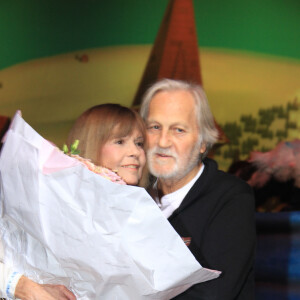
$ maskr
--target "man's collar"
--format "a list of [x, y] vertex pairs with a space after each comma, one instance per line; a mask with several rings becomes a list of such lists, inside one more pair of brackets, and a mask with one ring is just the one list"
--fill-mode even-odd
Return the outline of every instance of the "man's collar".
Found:
[[[204, 164], [202, 163], [197, 173], [196, 174], [190, 181], [180, 188], [170, 193], [166, 194], [167, 195], [173, 195], [177, 193], [177, 191], [179, 191], [188, 187], [192, 187], [193, 185], [200, 176], [202, 173], [204, 169]], [[156, 196], [160, 198], [164, 196], [160, 191], [159, 188], [159, 178], [158, 178], [153, 185], [153, 189], [156, 189]]]
[[156, 202], [161, 209], [166, 218], [169, 218], [173, 213], [181, 204], [183, 200], [190, 190], [195, 183], [201, 175], [204, 169], [204, 164], [202, 164], [201, 168], [193, 179], [189, 181], [186, 185], [175, 191], [169, 194], [163, 195], [165, 196], [160, 197], [157, 188], [157, 183], [156, 181], [153, 187], [153, 197]]

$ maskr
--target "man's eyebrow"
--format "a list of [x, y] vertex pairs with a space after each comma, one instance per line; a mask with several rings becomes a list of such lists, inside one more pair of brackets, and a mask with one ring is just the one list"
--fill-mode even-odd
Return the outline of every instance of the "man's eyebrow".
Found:
[[179, 126], [180, 127], [187, 128], [190, 126], [186, 125], [188, 124], [177, 122], [170, 124], [170, 127], [174, 127]]
[[146, 124], [153, 123], [160, 123], [158, 121], [149, 119], [149, 120], [146, 121]]

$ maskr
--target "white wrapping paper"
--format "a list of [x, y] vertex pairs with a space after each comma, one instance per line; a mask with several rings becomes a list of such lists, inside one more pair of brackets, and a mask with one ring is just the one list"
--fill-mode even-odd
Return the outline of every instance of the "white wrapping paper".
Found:
[[219, 277], [220, 272], [202, 268], [144, 189], [137, 187], [116, 184], [88, 170], [74, 159], [65, 155], [44, 139], [23, 120], [20, 114], [16, 114], [7, 135], [0, 158], [1, 192], [1, 217], [0, 232], [5, 252], [5, 262], [40, 283], [61, 283], [70, 288], [79, 299], [118, 299], [122, 300], [155, 299], [169, 299], [182, 292], [194, 284]]

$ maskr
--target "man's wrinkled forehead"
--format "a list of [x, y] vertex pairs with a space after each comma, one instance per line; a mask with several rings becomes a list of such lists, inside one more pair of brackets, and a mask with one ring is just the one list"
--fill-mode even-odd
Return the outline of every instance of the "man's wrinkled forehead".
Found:
[[[166, 103], [168, 104], [169, 102], [170, 106], [173, 106], [172, 103], [173, 100], [174, 102], [173, 95], [176, 95], [176, 98], [182, 100], [182, 102], [180, 105], [176, 105], [178, 111], [184, 110], [188, 104], [194, 113], [197, 119], [197, 106], [195, 98], [193, 94], [189, 91], [179, 89], [181, 90], [175, 90], [167, 91], [169, 90], [163, 91], [159, 91], [155, 93], [149, 102], [148, 107], [147, 114], [146, 118], [148, 119], [150, 114], [151, 108], [152, 106], [153, 108], [153, 102], [157, 97], [162, 95], [163, 94], [167, 95], [164, 99], [164, 104]], [[161, 107], [160, 103], [156, 103], [155, 108], [155, 112], [159, 111], [160, 105]], [[186, 103], [190, 100], [189, 104]]]

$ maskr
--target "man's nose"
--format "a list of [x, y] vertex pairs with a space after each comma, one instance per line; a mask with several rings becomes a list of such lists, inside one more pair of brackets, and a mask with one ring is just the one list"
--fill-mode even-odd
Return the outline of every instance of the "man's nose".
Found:
[[159, 136], [158, 141], [158, 146], [162, 148], [167, 148], [171, 146], [171, 141], [170, 132], [166, 130], [162, 130]]

